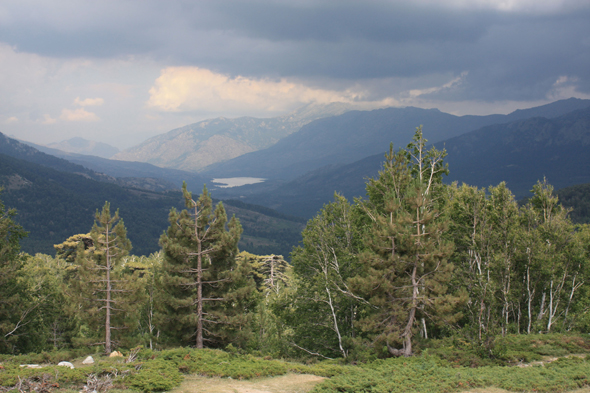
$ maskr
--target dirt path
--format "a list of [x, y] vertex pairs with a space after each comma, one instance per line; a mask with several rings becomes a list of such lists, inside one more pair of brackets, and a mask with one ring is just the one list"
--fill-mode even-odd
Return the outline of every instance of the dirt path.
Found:
[[[321, 382], [324, 378], [311, 375], [289, 374], [282, 376], [246, 381], [235, 380], [224, 378], [211, 378], [196, 376], [190, 376], [186, 377], [182, 385], [172, 391], [171, 393], [248, 393], [305, 393], [310, 391], [317, 383]], [[481, 388], [460, 392], [463, 393], [512, 393], [506, 390], [495, 388]], [[590, 387], [572, 391], [569, 393], [590, 393]]]
[[312, 375], [300, 374], [288, 374], [282, 376], [252, 380], [235, 380], [227, 378], [212, 378], [197, 376], [189, 376], [185, 377], [184, 382], [177, 388], [170, 393], [200, 393], [204, 392], [217, 393], [303, 393], [308, 392], [318, 383], [325, 379], [324, 378]]

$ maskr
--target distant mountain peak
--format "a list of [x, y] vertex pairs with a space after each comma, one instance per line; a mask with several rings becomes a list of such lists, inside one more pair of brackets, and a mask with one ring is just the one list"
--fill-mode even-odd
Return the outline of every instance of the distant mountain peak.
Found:
[[106, 158], [110, 158], [119, 152], [119, 149], [105, 143], [87, 140], [81, 137], [74, 137], [67, 140], [46, 145], [48, 147], [71, 153], [90, 155]]
[[320, 118], [338, 115], [350, 110], [352, 105], [343, 103], [332, 103], [330, 104], [309, 104], [297, 110], [285, 115], [273, 118], [240, 117], [232, 119], [221, 117], [205, 120], [172, 130], [166, 133], [151, 138], [141, 144], [125, 150], [111, 157], [118, 160], [146, 162], [157, 166], [196, 172], [210, 165], [228, 160], [244, 154], [267, 148], [286, 136], [295, 132], [305, 125]]

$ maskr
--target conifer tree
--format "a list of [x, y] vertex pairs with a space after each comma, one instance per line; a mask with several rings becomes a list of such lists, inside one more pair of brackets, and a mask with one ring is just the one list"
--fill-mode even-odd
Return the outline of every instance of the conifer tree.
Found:
[[374, 342], [386, 346], [393, 356], [409, 356], [413, 354], [412, 344], [414, 334], [419, 330], [424, 338], [428, 337], [427, 322], [450, 324], [461, 315], [454, 312], [454, 305], [464, 297], [448, 294], [447, 285], [454, 267], [448, 260], [454, 246], [442, 237], [448, 227], [444, 207], [442, 176], [448, 171], [442, 161], [447, 152], [434, 149], [425, 150], [426, 141], [419, 126], [408, 148], [394, 153], [392, 146], [377, 180], [372, 178], [367, 186], [368, 200], [362, 206], [373, 227], [365, 236], [365, 243], [370, 249], [359, 257], [368, 267], [363, 274], [353, 280], [355, 291], [363, 294], [378, 310], [361, 321], [364, 328], [374, 333]]
[[113, 215], [111, 215], [109, 202], [105, 202], [101, 212], [96, 211], [95, 222], [90, 233], [93, 246], [86, 249], [83, 240], [79, 244], [76, 258], [79, 280], [71, 280], [80, 293], [84, 310], [90, 318], [96, 321], [100, 320], [104, 325], [104, 342], [95, 344], [104, 344], [106, 353], [111, 353], [113, 348], [112, 331], [123, 327], [114, 325], [116, 315], [122, 325], [125, 308], [130, 305], [126, 300], [131, 291], [129, 282], [123, 278], [120, 262], [130, 252], [131, 244], [127, 237], [126, 229], [118, 211]]
[[170, 296], [168, 302], [174, 314], [174, 324], [177, 329], [183, 329], [184, 338], [193, 337], [196, 348], [203, 348], [206, 340], [212, 345], [226, 344], [231, 341], [238, 343], [245, 339], [247, 319], [246, 311], [254, 298], [255, 286], [251, 275], [244, 266], [236, 264], [237, 247], [242, 231], [239, 221], [233, 216], [228, 222], [226, 213], [221, 201], [213, 211], [211, 196], [205, 186], [198, 200], [194, 200], [184, 183], [183, 194], [187, 209], [179, 212], [172, 208], [169, 217], [170, 226], [160, 240], [165, 256], [163, 269], [165, 273], [164, 283]]
[[27, 317], [31, 310], [28, 304], [26, 287], [22, 286], [19, 279], [22, 275], [24, 258], [20, 253], [20, 241], [27, 233], [13, 220], [16, 213], [15, 209], [5, 210], [4, 205], [0, 201], [0, 352], [11, 352], [16, 345], [20, 331], [27, 322]]

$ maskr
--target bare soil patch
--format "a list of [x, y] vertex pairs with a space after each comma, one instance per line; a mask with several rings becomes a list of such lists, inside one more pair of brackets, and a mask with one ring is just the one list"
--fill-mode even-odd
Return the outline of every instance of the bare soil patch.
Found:
[[317, 384], [326, 378], [311, 375], [303, 374], [286, 374], [286, 375], [268, 378], [263, 378], [252, 380], [236, 380], [228, 378], [213, 378], [198, 376], [186, 376], [183, 382], [178, 388], [174, 389], [171, 393], [200, 393], [204, 392], [217, 393], [302, 393], [309, 392]]

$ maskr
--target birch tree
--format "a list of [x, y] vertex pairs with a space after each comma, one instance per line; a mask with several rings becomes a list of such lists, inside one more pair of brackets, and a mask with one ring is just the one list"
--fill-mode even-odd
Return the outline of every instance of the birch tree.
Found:
[[575, 228], [567, 216], [568, 210], [559, 205], [557, 196], [553, 196], [553, 187], [544, 182], [538, 182], [533, 188], [534, 195], [530, 200], [531, 207], [539, 216], [540, 224], [537, 228], [539, 239], [539, 254], [541, 269], [543, 276], [542, 296], [538, 319], [546, 321], [545, 330], [549, 333], [560, 317], [565, 322], [576, 293], [585, 282], [585, 272], [586, 262], [583, 248], [576, 235]]
[[348, 279], [356, 274], [358, 267], [357, 259], [359, 239], [353, 217], [353, 209], [345, 198], [335, 194], [335, 201], [325, 206], [316, 217], [309, 221], [303, 232], [303, 245], [295, 249], [292, 255], [292, 262], [296, 276], [296, 289], [292, 297], [292, 308], [282, 314], [295, 331], [294, 339], [292, 345], [302, 351], [327, 358], [331, 356], [347, 357], [351, 348], [351, 340], [354, 336], [356, 313], [362, 299], [354, 294], [348, 286]]
[[488, 202], [485, 190], [463, 184], [460, 188], [454, 185], [450, 188], [452, 196], [450, 228], [450, 232], [456, 248], [453, 256], [453, 260], [456, 266], [455, 277], [456, 286], [465, 286], [470, 300], [466, 304], [468, 312], [466, 316], [469, 320], [469, 323], [477, 329], [477, 338], [481, 342], [494, 324], [493, 315], [495, 308], [495, 299], [496, 283], [492, 276], [492, 254], [491, 243], [493, 227], [488, 214]]

